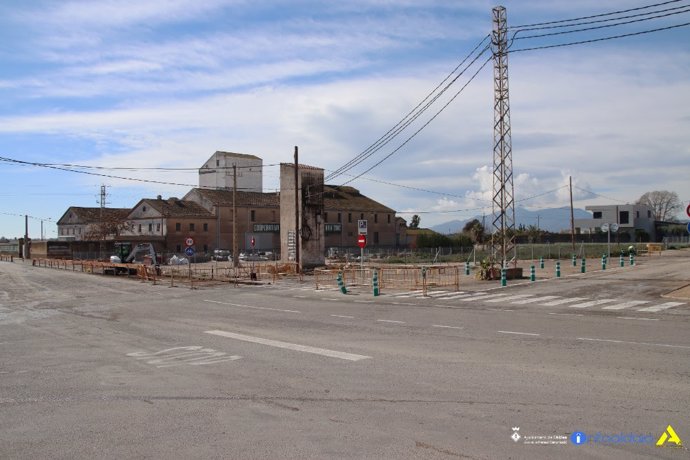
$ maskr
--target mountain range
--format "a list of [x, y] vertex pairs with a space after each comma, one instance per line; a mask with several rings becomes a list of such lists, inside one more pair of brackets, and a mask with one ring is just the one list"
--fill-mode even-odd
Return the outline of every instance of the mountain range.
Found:
[[[549, 208], [532, 211], [525, 208], [517, 207], [515, 211], [516, 228], [523, 224], [525, 227], [536, 226], [542, 230], [556, 233], [570, 230], [570, 207], [553, 208]], [[476, 219], [483, 223], [487, 231], [491, 231], [492, 219], [492, 215], [487, 215], [483, 216], [479, 215], [466, 220], [453, 220], [430, 227], [430, 229], [442, 234], [453, 234], [461, 231], [467, 222]], [[576, 208], [573, 210], [575, 219], [587, 219], [592, 217], [591, 213], [581, 209]], [[423, 219], [421, 225], [423, 227]]]

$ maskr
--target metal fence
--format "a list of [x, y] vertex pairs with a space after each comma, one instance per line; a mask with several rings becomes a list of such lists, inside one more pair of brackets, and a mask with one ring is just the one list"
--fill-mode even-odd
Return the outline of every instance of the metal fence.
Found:
[[338, 276], [340, 275], [345, 287], [352, 289], [371, 289], [375, 271], [376, 272], [380, 289], [411, 290], [429, 290], [439, 288], [450, 288], [459, 291], [461, 271], [465, 269], [455, 265], [434, 265], [430, 266], [411, 266], [345, 267], [314, 270], [314, 280], [316, 289], [338, 288]]

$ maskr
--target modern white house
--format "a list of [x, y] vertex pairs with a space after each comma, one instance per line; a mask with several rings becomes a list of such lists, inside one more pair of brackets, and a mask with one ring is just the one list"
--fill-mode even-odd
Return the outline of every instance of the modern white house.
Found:
[[651, 208], [645, 205], [631, 204], [624, 205], [600, 205], [586, 206], [586, 211], [591, 212], [592, 217], [588, 219], [575, 219], [575, 232], [579, 234], [587, 234], [599, 232], [604, 224], [618, 224], [618, 235], [627, 234], [630, 236], [630, 241], [636, 241], [636, 233], [645, 232], [654, 242], [655, 234], [655, 220]]

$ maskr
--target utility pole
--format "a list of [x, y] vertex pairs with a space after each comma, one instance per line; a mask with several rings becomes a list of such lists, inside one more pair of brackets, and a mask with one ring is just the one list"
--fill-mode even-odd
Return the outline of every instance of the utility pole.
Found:
[[233, 187], [232, 212], [233, 226], [232, 247], [233, 267], [237, 268], [239, 265], [239, 251], [237, 239], [237, 216], [236, 201], [237, 181], [237, 177], [236, 164], [233, 164]]
[[514, 266], [518, 265], [515, 242], [515, 221], [511, 131], [509, 101], [508, 76], [507, 16], [505, 6], [493, 7], [493, 27], [492, 38], [494, 73], [494, 142], [493, 165], [493, 229], [491, 242], [492, 248], [492, 261], [499, 257], [503, 268], [507, 267], [507, 263], [513, 251]]
[[30, 257], [29, 246], [29, 242], [28, 237], [29, 239], [28, 222], [28, 215], [25, 215], [25, 229], [24, 242], [22, 250], [22, 258], [26, 260]]
[[299, 188], [298, 154], [298, 146], [295, 146], [294, 151], [294, 164], [295, 176], [294, 180], [295, 194], [295, 251], [296, 271], [298, 275], [301, 271], [300, 264], [300, 241], [301, 239], [299, 230], [300, 226], [300, 211]]
[[574, 254], [575, 252], [575, 236], [574, 213], [573, 203], [572, 180], [572, 176], [569, 176], [569, 183], [570, 203], [571, 225], [571, 236], [572, 248]]
[[104, 220], [104, 210], [106, 203], [106, 186], [101, 184], [100, 193], [100, 209], [99, 220], [100, 218], [99, 233], [100, 238], [99, 245], [99, 259], [104, 259], [104, 241], [106, 236], [105, 234], [106, 232]]

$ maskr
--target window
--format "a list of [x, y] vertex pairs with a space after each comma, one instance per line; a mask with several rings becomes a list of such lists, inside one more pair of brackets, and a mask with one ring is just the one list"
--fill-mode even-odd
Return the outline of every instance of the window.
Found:
[[360, 216], [360, 220], [364, 220], [364, 213], [361, 213]]
[[374, 223], [378, 223], [378, 214], [374, 214]]
[[250, 218], [251, 222], [255, 222], [256, 218], [255, 210], [251, 210], [250, 213]]
[[[203, 230], [204, 232], [208, 232], [208, 223], [203, 223]], [[205, 250], [206, 252], [206, 249]]]
[[145, 206], [142, 207], [143, 212], [146, 212], [147, 211], [147, 207]]
[[600, 211], [594, 211], [593, 214], [593, 219], [602, 219], [602, 212]]
[[181, 230], [181, 222], [180, 224], [179, 222], [175, 224], [175, 230], [176, 232], [180, 232]]
[[337, 222], [340, 223], [341, 223], [341, 213], [338, 213], [337, 216]]
[[350, 213], [348, 213], [348, 223], [351, 223], [352, 221], [352, 214]]
[[640, 212], [638, 211], [636, 211], [636, 218], [639, 218], [640, 216]]
[[156, 231], [159, 232], [160, 232], [161, 228], [161, 224], [159, 223], [157, 223], [156, 226]]
[[379, 244], [379, 232], [374, 232], [374, 244]]
[[179, 245], [176, 245], [176, 252], [179, 252], [177, 253], [181, 252], [181, 245], [177, 244]]
[[647, 217], [650, 218], [652, 217], [651, 212], [651, 210], [648, 210], [647, 213]]
[[150, 234], [153, 230], [153, 224], [151, 223], [148, 224], [148, 230]]
[[189, 223], [189, 231], [194, 231], [195, 229], [195, 224], [193, 223]]
[[141, 233], [142, 233], [142, 225], [140, 224], [138, 224], [138, 232]]
[[622, 224], [629, 224], [629, 211], [620, 211], [619, 216], [619, 223]]
[[326, 212], [324, 212], [324, 222], [328, 222], [328, 213]]
[[218, 159], [216, 159], [216, 166], [218, 167], [220, 163]]

